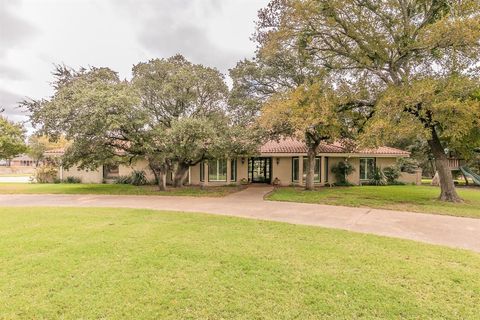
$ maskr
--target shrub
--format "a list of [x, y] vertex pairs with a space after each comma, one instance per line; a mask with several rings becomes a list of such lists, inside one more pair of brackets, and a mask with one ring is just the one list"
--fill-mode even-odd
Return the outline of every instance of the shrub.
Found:
[[115, 179], [115, 184], [131, 184], [131, 176], [120, 176]]
[[69, 184], [80, 184], [82, 182], [81, 179], [82, 178], [70, 176], [66, 178], [63, 182]]
[[419, 166], [417, 161], [413, 159], [409, 158], [399, 158], [397, 161], [397, 166], [401, 172], [411, 173], [415, 173]]
[[370, 184], [373, 185], [379, 186], [384, 185], [386, 185], [386, 180], [384, 175], [382, 171], [379, 167], [375, 167], [373, 171], [373, 174], [371, 179], [370, 180]]
[[400, 176], [400, 169], [396, 166], [388, 166], [383, 169], [383, 173], [385, 177], [387, 184], [398, 184], [398, 179]]
[[57, 167], [48, 165], [40, 167], [37, 167], [35, 171], [35, 181], [38, 183], [54, 183], [57, 178], [58, 171]]
[[146, 175], [144, 171], [140, 171], [134, 170], [131, 175], [130, 180], [131, 185], [140, 186], [148, 184], [148, 180], [146, 179]]
[[339, 162], [336, 166], [332, 167], [331, 172], [335, 175], [336, 181], [335, 185], [342, 186], [350, 186], [351, 184], [347, 181], [347, 176], [354, 172], [355, 170], [352, 165], [347, 162]]

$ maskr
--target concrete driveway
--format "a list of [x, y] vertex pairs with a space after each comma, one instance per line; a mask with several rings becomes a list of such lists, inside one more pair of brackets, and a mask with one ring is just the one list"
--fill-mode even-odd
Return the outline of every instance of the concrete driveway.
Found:
[[29, 183], [31, 178], [30, 176], [9, 176], [0, 176], [0, 183]]
[[480, 219], [467, 218], [364, 208], [356, 208], [310, 204], [264, 201], [263, 196], [272, 191], [272, 187], [251, 187], [243, 191], [221, 198], [170, 197], [166, 196], [114, 196], [92, 195], [0, 195], [0, 206], [21, 207], [35, 206], [98, 207], [143, 208], [147, 209], [206, 213], [239, 217], [342, 229], [352, 231], [407, 239], [457, 248], [461, 248], [480, 252]]

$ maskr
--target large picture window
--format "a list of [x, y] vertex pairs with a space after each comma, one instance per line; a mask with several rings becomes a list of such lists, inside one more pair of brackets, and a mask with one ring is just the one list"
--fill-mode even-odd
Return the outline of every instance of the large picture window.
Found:
[[[298, 182], [299, 180], [299, 158], [293, 158], [292, 161], [292, 181], [294, 182]], [[320, 169], [321, 159], [320, 157], [316, 157], [315, 161], [314, 182], [319, 183], [321, 182], [321, 176]], [[306, 179], [308, 171], [308, 158], [304, 157], [306, 158], [303, 158], [303, 181], [306, 181]]]
[[227, 181], [227, 161], [225, 160], [213, 160], [208, 162], [209, 180], [214, 182], [217, 181]]
[[376, 163], [375, 158], [360, 158], [360, 180], [371, 180], [373, 177]]
[[235, 159], [231, 160], [231, 173], [230, 180], [234, 182], [237, 181], [237, 161], [238, 160]]
[[203, 161], [201, 162], [200, 163], [200, 182], [204, 182], [205, 180], [205, 162]]

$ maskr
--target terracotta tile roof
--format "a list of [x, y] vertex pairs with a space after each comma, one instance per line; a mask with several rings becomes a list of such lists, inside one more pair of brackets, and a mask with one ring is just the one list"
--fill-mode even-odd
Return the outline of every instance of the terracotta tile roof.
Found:
[[[273, 140], [267, 142], [260, 147], [260, 152], [263, 153], [307, 153], [307, 148], [305, 144], [301, 141], [289, 138], [287, 138], [277, 141]], [[318, 153], [340, 153], [344, 152], [344, 148], [331, 144], [321, 144], [318, 149]]]
[[364, 154], [385, 154], [404, 155], [410, 155], [410, 153], [409, 152], [394, 148], [385, 146], [384, 146], [374, 149], [370, 148], [364, 149], [357, 151], [357, 153]]
[[62, 148], [57, 148], [59, 149], [54, 149], [48, 150], [43, 153], [46, 155], [63, 155], [65, 152], [66, 151]]
[[[305, 154], [307, 153], [307, 147], [303, 142], [290, 138], [286, 138], [278, 141], [273, 140], [267, 142], [260, 147], [260, 153], [265, 154], [287, 153], [290, 154], [294, 153]], [[381, 147], [373, 149], [372, 148], [359, 150], [355, 152], [348, 152], [343, 146], [337, 142], [330, 144], [321, 144], [317, 150], [318, 153], [350, 153], [380, 155], [395, 155], [408, 156], [409, 152], [389, 147]]]

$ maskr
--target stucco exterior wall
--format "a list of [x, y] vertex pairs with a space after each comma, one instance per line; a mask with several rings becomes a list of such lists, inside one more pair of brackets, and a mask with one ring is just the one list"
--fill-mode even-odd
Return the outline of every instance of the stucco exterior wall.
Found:
[[332, 168], [338, 165], [339, 162], [345, 161], [345, 158], [333, 157], [329, 157], [328, 160], [328, 183], [335, 183], [336, 181], [335, 175], [332, 172]]
[[82, 183], [100, 184], [103, 183], [103, 170], [100, 166], [98, 169], [93, 171], [79, 170], [77, 166], [75, 166], [67, 170], [60, 168], [58, 172], [58, 179], [65, 179], [69, 177], [73, 177], [80, 178]]
[[407, 184], [421, 185], [422, 183], [422, 171], [421, 169], [417, 169], [415, 173], [411, 174], [410, 173], [402, 172], [400, 177], [399, 180], [400, 181]]
[[144, 171], [147, 179], [149, 181], [154, 181], [155, 179], [154, 175], [149, 166], [147, 160], [139, 160], [129, 166], [127, 165], [119, 165], [119, 176], [130, 176], [134, 170], [140, 171]]
[[[190, 180], [190, 185], [198, 185], [219, 186], [229, 184], [240, 184], [242, 179], [248, 180], [248, 158], [243, 158], [243, 164], [241, 157], [237, 159], [237, 177], [236, 181], [230, 181], [231, 173], [231, 162], [227, 160], [227, 181], [208, 181], [208, 164], [205, 167], [205, 178], [207, 181], [200, 182], [200, 164], [190, 167]], [[347, 161], [354, 166], [355, 171], [347, 177], [349, 182], [356, 185], [360, 185], [360, 157], [328, 157], [328, 168], [323, 170], [325, 163], [321, 162], [322, 180], [328, 179], [326, 183], [335, 183], [336, 179], [332, 172], [332, 168], [338, 165], [339, 162]], [[278, 177], [281, 186], [289, 186], [293, 185], [292, 176], [292, 161], [293, 157], [291, 155], [272, 157], [272, 170], [271, 174], [272, 182]], [[101, 167], [95, 171], [82, 171], [74, 167], [69, 170], [64, 170], [63, 175], [63, 179], [69, 176], [81, 178], [82, 182], [87, 183], [103, 183], [103, 170]], [[146, 160], [140, 160], [129, 166], [125, 165], [119, 165], [119, 176], [129, 176], [135, 170], [145, 171], [148, 181], [154, 181], [154, 177], [153, 173], [150, 169]], [[421, 171], [414, 174], [402, 173], [399, 181], [410, 184], [421, 184]], [[376, 165], [381, 168], [393, 165], [397, 162], [395, 157], [378, 157], [376, 160]], [[167, 181], [170, 181], [171, 173], [167, 174]], [[300, 155], [299, 158], [306, 157]], [[302, 185], [306, 182], [301, 181]], [[302, 170], [302, 164], [299, 169]], [[296, 182], [295, 184], [300, 184], [300, 182]]]
[[272, 160], [272, 183], [277, 177], [280, 181], [280, 186], [288, 186], [292, 185], [292, 157], [281, 157], [275, 158], [275, 156]]
[[376, 158], [376, 163], [377, 167], [378, 167], [382, 169], [386, 167], [392, 166], [396, 164], [397, 158]]

